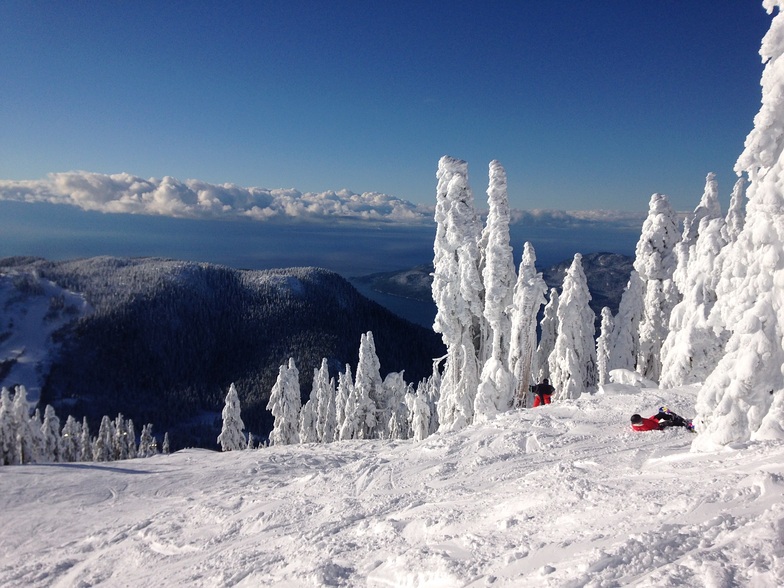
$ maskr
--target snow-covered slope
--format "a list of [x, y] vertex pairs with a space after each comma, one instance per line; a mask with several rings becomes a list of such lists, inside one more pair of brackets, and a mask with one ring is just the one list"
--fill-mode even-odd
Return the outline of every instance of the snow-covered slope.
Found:
[[627, 426], [630, 413], [652, 414], [662, 404], [691, 417], [695, 388], [665, 391], [610, 385], [605, 393], [536, 409], [507, 413], [487, 424], [454, 433], [437, 434], [421, 442], [346, 441], [332, 444], [287, 446], [222, 454], [190, 449], [172, 455], [104, 464], [62, 464], [3, 467], [0, 473], [0, 585], [9, 586], [510, 586], [784, 586], [784, 443], [770, 441], [739, 445], [720, 453], [689, 453], [693, 434], [683, 429], [634, 434]]
[[24, 385], [28, 391], [28, 397], [31, 402], [37, 402], [41, 387], [60, 344], [52, 337], [59, 329], [92, 310], [82, 296], [68, 291], [51, 282], [26, 273], [0, 273], [0, 384], [10, 388], [16, 385]]

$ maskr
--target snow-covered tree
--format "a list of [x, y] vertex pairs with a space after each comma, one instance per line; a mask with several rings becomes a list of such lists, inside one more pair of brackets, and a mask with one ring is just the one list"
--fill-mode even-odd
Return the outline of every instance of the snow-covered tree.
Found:
[[489, 186], [487, 191], [489, 210], [482, 240], [484, 245], [484, 263], [482, 274], [484, 289], [484, 316], [489, 342], [483, 342], [483, 346], [489, 345], [489, 350], [480, 354], [480, 362], [484, 361], [474, 403], [474, 420], [486, 420], [512, 407], [516, 383], [508, 366], [512, 335], [512, 321], [511, 314], [516, 276], [509, 232], [510, 213], [508, 200], [506, 172], [498, 161], [493, 160], [489, 167]]
[[325, 443], [330, 443], [335, 440], [337, 424], [336, 409], [336, 393], [334, 383], [329, 376], [328, 363], [326, 358], [324, 358], [319, 369], [314, 371], [313, 390], [311, 397], [316, 399], [317, 415], [317, 436], [319, 441]]
[[661, 346], [668, 332], [671, 310], [679, 300], [679, 295], [673, 279], [676, 263], [675, 246], [679, 240], [676, 215], [670, 206], [668, 197], [656, 193], [650, 199], [648, 215], [643, 225], [641, 235], [636, 248], [634, 266], [643, 283], [643, 313], [639, 328], [639, 348], [636, 369], [642, 376], [655, 381], [659, 381], [661, 364]]
[[699, 225], [695, 232], [693, 224], [678, 245], [678, 264], [676, 284], [681, 292], [682, 299], [672, 310], [669, 323], [669, 332], [662, 345], [661, 354], [662, 364], [660, 382], [664, 388], [702, 382], [717, 364], [722, 354], [726, 339], [723, 333], [717, 333], [708, 323], [709, 317], [717, 298], [715, 289], [719, 279], [720, 266], [716, 260], [727, 243], [723, 235], [725, 222], [720, 215], [715, 178], [709, 174], [704, 195], [694, 216], [700, 213]]
[[[515, 404], [519, 407], [526, 406], [531, 379], [538, 374], [536, 330], [538, 314], [541, 306], [547, 302], [545, 296], [547, 288], [541, 273], [537, 272], [535, 267], [536, 257], [534, 247], [526, 241], [514, 291], [512, 309], [512, 337], [509, 364], [515, 383]], [[555, 339], [554, 321], [548, 336], [552, 335], [552, 344]]]
[[[162, 452], [165, 456], [170, 454], [170, 442], [168, 433], [167, 431], [164, 435], [162, 446]], [[249, 441], [252, 446], [252, 437], [249, 432]]]
[[43, 438], [43, 461], [59, 462], [63, 461], [60, 431], [60, 421], [51, 405], [47, 405], [44, 414], [44, 418], [41, 429]]
[[19, 464], [29, 463], [33, 463], [35, 459], [35, 454], [33, 436], [33, 432], [30, 425], [30, 408], [27, 399], [27, 392], [25, 386], [20, 385], [15, 388], [13, 403], [14, 420], [16, 423], [16, 453]]
[[696, 425], [699, 435], [693, 445], [698, 449], [711, 449], [718, 445], [760, 439], [784, 439], [784, 346], [784, 300], [781, 295], [784, 279], [784, 191], [780, 188], [784, 180], [784, 71], [784, 1], [765, 0], [764, 4], [769, 13], [778, 8], [760, 51], [765, 66], [762, 76], [762, 105], [735, 168], [736, 173], [746, 172], [750, 180], [745, 224], [726, 259], [717, 292], [725, 312], [725, 324], [732, 325], [733, 330], [721, 360], [698, 393]]
[[725, 242], [729, 244], [735, 242], [743, 228], [745, 221], [745, 203], [747, 182], [745, 176], [740, 176], [736, 182], [731, 195], [730, 204], [722, 231], [722, 235]]
[[[152, 434], [152, 424], [148, 424], [142, 427], [138, 452], [139, 457], [147, 458], [157, 453], [157, 448], [155, 439]], [[105, 416], [104, 418], [108, 420]]]
[[597, 377], [596, 370], [596, 352], [594, 340], [594, 329], [595, 315], [589, 305], [591, 299], [582, 265], [582, 256], [578, 252], [565, 276], [557, 311], [558, 331], [554, 348], [550, 356], [550, 366], [551, 382], [555, 389], [555, 400], [579, 398], [582, 392], [595, 386]]
[[76, 462], [80, 460], [81, 449], [80, 446], [81, 439], [79, 422], [75, 420], [73, 416], [69, 415], [66, 420], [61, 433], [62, 447], [62, 461], [67, 462]]
[[[336, 440], [341, 440], [356, 438], [356, 428], [354, 420], [355, 409], [353, 405], [355, 398], [352, 393], [353, 385], [353, 377], [350, 365], [346, 364], [344, 371], [338, 374], [338, 382], [335, 405], [336, 407]], [[351, 418], [346, 418], [349, 414]]]
[[410, 427], [412, 434], [412, 438], [418, 442], [428, 437], [431, 433], [430, 425], [431, 419], [431, 406], [428, 398], [427, 381], [423, 381], [417, 389], [416, 394], [411, 394], [407, 396], [411, 421]]
[[18, 426], [16, 420], [14, 410], [13, 401], [10, 396], [10, 391], [4, 386], [0, 392], [0, 465], [15, 465], [21, 463], [17, 450], [17, 443], [16, 439]]
[[137, 457], [138, 453], [138, 448], [136, 444], [135, 426], [132, 419], [128, 419], [125, 424], [126, 435], [127, 445], [127, 455], [128, 459], [133, 459]]
[[231, 451], [244, 449], [246, 446], [245, 434], [244, 432], [245, 426], [241, 416], [241, 407], [239, 397], [234, 383], [232, 383], [225, 399], [225, 403], [222, 413], [222, 429], [216, 441], [221, 445], [221, 451]]
[[516, 275], [509, 231], [510, 213], [507, 191], [507, 181], [506, 172], [499, 162], [494, 160], [489, 165], [489, 185], [487, 190], [489, 210], [483, 234], [484, 252], [484, 264], [482, 274], [484, 289], [484, 306], [483, 315], [488, 326], [489, 348], [485, 358], [480, 356], [481, 361], [492, 357], [506, 366], [511, 345], [511, 312]]
[[610, 360], [610, 370], [619, 369], [634, 371], [637, 366], [637, 360], [640, 351], [639, 340], [639, 327], [644, 315], [644, 283], [637, 270], [632, 270], [629, 280], [622, 295], [617, 316], [614, 321], [614, 327], [611, 339]]
[[95, 461], [102, 462], [111, 461], [113, 458], [113, 424], [110, 418], [105, 415], [102, 418], [97, 436], [93, 443], [93, 457]]
[[83, 421], [81, 426], [80, 449], [79, 461], [86, 462], [94, 460], [89, 425], [86, 417], [83, 417]]
[[557, 315], [559, 302], [559, 295], [556, 289], [552, 288], [549, 293], [549, 300], [545, 306], [543, 317], [540, 324], [541, 336], [536, 353], [536, 364], [538, 369], [537, 376], [537, 383], [541, 382], [544, 378], [550, 379], [550, 374], [549, 359], [554, 348], [557, 335], [558, 323]]
[[409, 417], [409, 413], [406, 401], [406, 397], [411, 391], [411, 386], [405, 382], [403, 372], [390, 372], [384, 379], [383, 383], [386, 393], [390, 416], [386, 428], [388, 438], [393, 439], [406, 439], [410, 437]]
[[273, 429], [270, 434], [270, 443], [274, 445], [299, 444], [299, 415], [301, 408], [301, 402], [299, 378], [299, 373], [293, 358], [289, 358], [288, 365], [281, 365], [276, 382], [272, 389], [267, 408], [274, 417]]
[[434, 244], [434, 267], [432, 291], [437, 310], [433, 329], [440, 334], [447, 349], [447, 358], [442, 379], [438, 409], [440, 428], [444, 430], [462, 429], [473, 421], [474, 413], [473, 406], [479, 379], [478, 353], [482, 337], [483, 312], [482, 295], [483, 289], [479, 266], [479, 249], [480, 229], [467, 176], [467, 163], [444, 155], [439, 162], [435, 217], [436, 233]]
[[314, 443], [318, 442], [317, 422], [317, 411], [314, 398], [310, 398], [301, 408], [299, 418], [299, 443]]
[[597, 366], [598, 384], [603, 385], [609, 382], [610, 360], [610, 352], [611, 340], [614, 327], [614, 323], [611, 310], [607, 307], [603, 307], [601, 314], [601, 320], [600, 333], [596, 346]]
[[354, 392], [356, 396], [356, 415], [360, 428], [358, 432], [359, 438], [367, 439], [377, 437], [382, 438], [387, 435], [385, 429], [391, 414], [387, 405], [386, 393], [380, 373], [380, 363], [377, 356], [372, 331], [361, 335], [357, 367], [354, 383]]

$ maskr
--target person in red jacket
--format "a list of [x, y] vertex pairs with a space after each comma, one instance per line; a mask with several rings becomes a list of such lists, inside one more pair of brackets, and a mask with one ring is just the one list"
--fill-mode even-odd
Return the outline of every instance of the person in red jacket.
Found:
[[657, 414], [647, 418], [643, 418], [638, 414], [631, 415], [631, 426], [633, 430], [643, 432], [641, 431], [661, 430], [668, 427], [675, 426], [682, 426], [687, 428], [693, 430], [692, 422], [670, 411], [666, 407], [662, 407]]

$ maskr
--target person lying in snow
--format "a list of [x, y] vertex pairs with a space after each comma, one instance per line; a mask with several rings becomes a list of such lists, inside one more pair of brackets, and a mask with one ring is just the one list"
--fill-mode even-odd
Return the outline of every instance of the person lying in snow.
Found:
[[640, 431], [661, 430], [668, 427], [675, 426], [680, 426], [685, 427], [691, 431], [695, 430], [691, 420], [687, 420], [671, 411], [666, 407], [661, 407], [656, 415], [646, 418], [641, 417], [638, 413], [631, 416], [631, 426], [636, 431]]

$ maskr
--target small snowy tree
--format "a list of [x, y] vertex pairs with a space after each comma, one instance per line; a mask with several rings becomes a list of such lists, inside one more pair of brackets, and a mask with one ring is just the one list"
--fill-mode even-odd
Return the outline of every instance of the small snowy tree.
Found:
[[[138, 456], [145, 458], [150, 457], [156, 453], [157, 451], [155, 447], [155, 440], [152, 434], [152, 424], [147, 424], [142, 427], [138, 452]], [[108, 416], [103, 418], [108, 420]], [[96, 459], [98, 461], [97, 456]]]
[[[167, 431], [164, 435], [162, 446], [162, 453], [165, 455], [169, 455], [171, 450], [168, 432]], [[252, 438], [249, 432], [249, 438], [251, 446], [252, 444]]]
[[315, 399], [311, 398], [301, 407], [299, 418], [299, 443], [315, 443], [318, 441], [317, 422], [317, 414], [315, 404]]
[[111, 419], [105, 415], [102, 418], [98, 434], [93, 444], [93, 456], [95, 461], [102, 462], [112, 461], [113, 457], [113, 425]]
[[597, 360], [598, 384], [601, 385], [608, 383], [609, 368], [610, 362], [610, 343], [612, 336], [614, 325], [612, 313], [608, 307], [603, 307], [601, 314], [601, 318], [600, 335], [597, 341]]
[[41, 429], [43, 437], [43, 455], [45, 461], [58, 462], [63, 461], [62, 456], [62, 443], [60, 433], [60, 421], [51, 405], [47, 405], [44, 414], [44, 418]]
[[637, 359], [640, 353], [639, 336], [639, 327], [644, 315], [644, 302], [643, 298], [645, 286], [642, 279], [637, 271], [632, 270], [629, 280], [621, 298], [618, 314], [615, 318], [613, 331], [611, 339], [610, 356], [609, 362], [610, 370], [619, 369], [634, 371], [637, 366]]
[[80, 460], [80, 428], [79, 423], [75, 420], [73, 416], [69, 415], [66, 420], [61, 433], [62, 447], [62, 461], [67, 462], [76, 462]]
[[241, 409], [239, 397], [234, 383], [232, 383], [225, 399], [225, 404], [222, 413], [222, 429], [216, 441], [221, 445], [221, 451], [231, 451], [244, 449], [246, 445], [244, 430], [245, 426], [241, 416]]
[[16, 439], [18, 427], [15, 416], [13, 402], [10, 396], [10, 391], [4, 386], [0, 392], [0, 465], [15, 465], [22, 462], [17, 452], [17, 443]]
[[83, 420], [81, 428], [80, 447], [80, 452], [79, 461], [86, 462], [93, 461], [94, 458], [92, 448], [92, 442], [88, 422], [86, 417], [83, 417]]
[[581, 261], [582, 257], [578, 252], [565, 276], [558, 307], [558, 332], [553, 352], [550, 356], [550, 371], [555, 392], [555, 399], [574, 399], [579, 397], [582, 392], [596, 385], [596, 351], [594, 342], [595, 316], [589, 305], [591, 299]]
[[[353, 377], [350, 365], [346, 364], [344, 372], [338, 373], [338, 383], [335, 400], [336, 420], [335, 440], [341, 440], [354, 438], [355, 432], [353, 421], [355, 411], [353, 405], [351, 405], [352, 400]], [[346, 415], [350, 415], [352, 419], [350, 423]]]
[[281, 365], [276, 382], [272, 389], [267, 407], [274, 417], [273, 429], [270, 435], [270, 444], [275, 445], [299, 444], [299, 415], [301, 408], [301, 402], [299, 378], [299, 373], [293, 358], [289, 358], [288, 365]]

